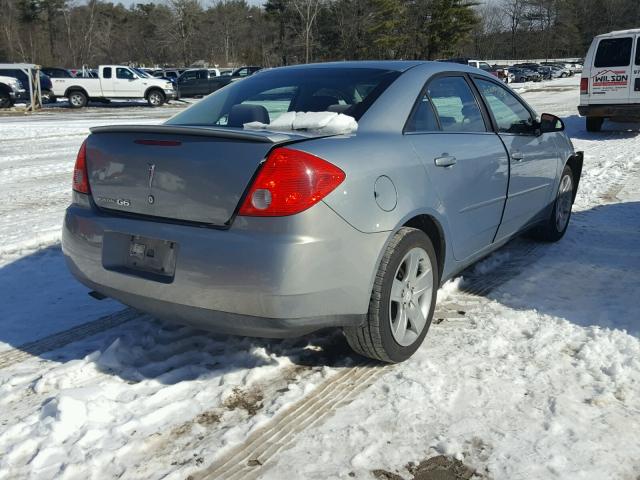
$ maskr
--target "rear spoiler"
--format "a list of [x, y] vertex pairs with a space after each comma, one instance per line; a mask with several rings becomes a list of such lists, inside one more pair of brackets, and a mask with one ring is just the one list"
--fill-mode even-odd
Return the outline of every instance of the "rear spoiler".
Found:
[[288, 135], [284, 133], [261, 131], [242, 130], [222, 128], [195, 126], [159, 125], [115, 125], [113, 126], [100, 126], [90, 128], [91, 133], [95, 134], [106, 133], [132, 133], [155, 134], [187, 135], [213, 137], [245, 141], [275, 144], [299, 139], [302, 135]]

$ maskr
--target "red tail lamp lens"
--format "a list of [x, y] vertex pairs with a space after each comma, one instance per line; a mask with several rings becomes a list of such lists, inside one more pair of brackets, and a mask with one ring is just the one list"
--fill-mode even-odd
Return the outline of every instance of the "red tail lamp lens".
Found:
[[240, 209], [239, 214], [245, 216], [286, 216], [296, 214], [305, 210], [316, 204], [342, 183], [346, 176], [342, 170], [334, 165], [318, 157], [305, 152], [289, 148], [281, 147], [272, 151], [256, 177]]

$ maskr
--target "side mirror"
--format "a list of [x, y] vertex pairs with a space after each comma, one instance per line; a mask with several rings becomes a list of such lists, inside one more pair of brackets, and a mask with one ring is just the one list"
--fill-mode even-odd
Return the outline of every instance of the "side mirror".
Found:
[[565, 126], [562, 120], [558, 117], [554, 115], [546, 113], [542, 113], [539, 124], [541, 133], [560, 132], [565, 130]]

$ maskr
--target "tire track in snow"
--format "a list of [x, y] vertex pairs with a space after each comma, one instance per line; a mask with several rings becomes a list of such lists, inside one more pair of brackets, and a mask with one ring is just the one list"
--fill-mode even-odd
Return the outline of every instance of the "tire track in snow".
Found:
[[129, 308], [116, 313], [105, 316], [93, 321], [88, 322], [69, 329], [0, 353], [0, 369], [2, 369], [40, 355], [46, 352], [58, 349], [72, 343], [120, 325], [131, 320], [141, 317], [141, 313]]
[[312, 393], [273, 418], [268, 424], [250, 434], [245, 442], [232, 450], [208, 467], [189, 476], [191, 480], [217, 479], [232, 480], [256, 478], [275, 455], [294, 441], [297, 434], [321, 421], [338, 408], [351, 402], [359, 393], [367, 388], [383, 375], [392, 369], [391, 365], [381, 366], [371, 362], [364, 362], [358, 366], [347, 368], [319, 385]]

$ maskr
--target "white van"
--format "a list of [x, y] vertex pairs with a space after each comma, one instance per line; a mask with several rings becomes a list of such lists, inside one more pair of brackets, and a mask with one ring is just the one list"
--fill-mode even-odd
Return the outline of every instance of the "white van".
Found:
[[580, 115], [586, 116], [586, 127], [588, 131], [593, 132], [600, 131], [604, 119], [608, 118], [633, 121], [640, 120], [640, 49], [638, 45], [640, 37], [640, 29], [616, 31], [597, 36], [593, 40], [584, 62], [580, 86], [580, 104], [578, 108]]

